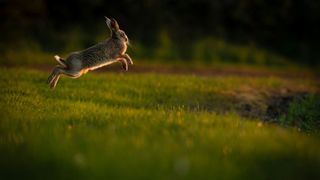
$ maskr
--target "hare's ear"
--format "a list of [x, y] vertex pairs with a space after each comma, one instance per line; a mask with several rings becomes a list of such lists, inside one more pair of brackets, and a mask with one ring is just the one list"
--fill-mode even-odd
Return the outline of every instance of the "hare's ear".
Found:
[[111, 20], [107, 17], [105, 15], [106, 21], [106, 23], [109, 28], [110, 30], [111, 28]]
[[119, 26], [117, 22], [114, 18], [111, 18], [110, 25], [111, 25], [111, 29], [114, 31], [118, 31], [119, 30]]

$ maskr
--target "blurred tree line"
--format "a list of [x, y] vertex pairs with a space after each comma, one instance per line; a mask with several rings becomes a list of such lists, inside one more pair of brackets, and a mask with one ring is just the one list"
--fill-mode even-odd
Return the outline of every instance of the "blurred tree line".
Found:
[[[147, 52], [160, 55], [167, 49], [177, 50], [178, 54], [172, 57], [190, 58], [190, 49], [194, 48], [193, 43], [209, 37], [213, 37], [237, 44], [243, 44], [249, 47], [258, 46], [302, 63], [311, 65], [318, 64], [319, 54], [319, 44], [320, 0], [284, 0], [280, 1], [260, 0], [223, 0], [219, 1], [201, 0], [142, 0], [138, 1], [132, 0], [117, 0], [113, 1], [101, 0], [34, 0], [30, 1], [22, 0], [0, 0], [0, 24], [1, 42], [0, 47], [2, 52], [7, 48], [18, 48], [25, 45], [29, 41], [38, 43], [42, 50], [51, 52], [64, 50], [69, 41], [74, 41], [74, 46], [69, 49], [89, 46], [96, 42], [98, 37], [100, 41], [108, 35], [103, 16], [113, 17], [118, 20], [121, 28], [125, 30], [130, 39], [137, 45], [137, 50], [147, 49], [141, 56], [153, 56]], [[197, 48], [202, 49], [200, 44]], [[157, 48], [157, 51], [150, 51]], [[105, 37], [100, 36], [103, 33]]]

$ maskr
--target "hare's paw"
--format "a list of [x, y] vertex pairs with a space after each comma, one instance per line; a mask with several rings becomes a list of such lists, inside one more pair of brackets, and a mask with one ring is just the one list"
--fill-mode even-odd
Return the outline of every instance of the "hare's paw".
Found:
[[50, 88], [53, 89], [55, 88], [60, 77], [60, 75], [58, 75], [54, 77], [50, 84]]
[[126, 71], [128, 71], [128, 64], [126, 60], [127, 59], [122, 58], [117, 60], [121, 63], [123, 69]]
[[55, 75], [53, 72], [48, 78], [47, 80], [47, 84], [51, 84], [54, 79]]
[[49, 84], [53, 83], [52, 82], [59, 73], [59, 72], [61, 68], [58, 66], [56, 66], [53, 70], [49, 77], [48, 76], [47, 83]]
[[123, 58], [124, 58], [131, 64], [129, 65], [133, 65], [133, 62], [131, 58], [128, 54], [123, 54]]
[[55, 83], [53, 81], [49, 84], [51, 89], [54, 89], [55, 87]]

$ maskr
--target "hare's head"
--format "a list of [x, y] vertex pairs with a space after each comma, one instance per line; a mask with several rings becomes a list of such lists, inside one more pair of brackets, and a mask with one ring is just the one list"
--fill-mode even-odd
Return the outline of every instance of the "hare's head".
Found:
[[127, 36], [124, 31], [120, 29], [118, 24], [116, 20], [113, 18], [110, 19], [106, 17], [105, 16], [107, 25], [110, 29], [112, 34], [112, 38], [115, 38], [125, 42], [128, 44], [129, 44], [129, 40]]

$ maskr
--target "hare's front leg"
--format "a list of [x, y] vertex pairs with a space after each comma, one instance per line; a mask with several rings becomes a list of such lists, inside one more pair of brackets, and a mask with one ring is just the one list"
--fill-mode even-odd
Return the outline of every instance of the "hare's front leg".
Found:
[[127, 60], [127, 62], [128, 60], [130, 64], [133, 65], [133, 62], [131, 58], [128, 54], [122, 54], [124, 55], [120, 55]]
[[118, 58], [117, 61], [118, 61], [122, 64], [122, 68], [126, 71], [128, 71], [128, 64], [126, 59], [124, 58]]

